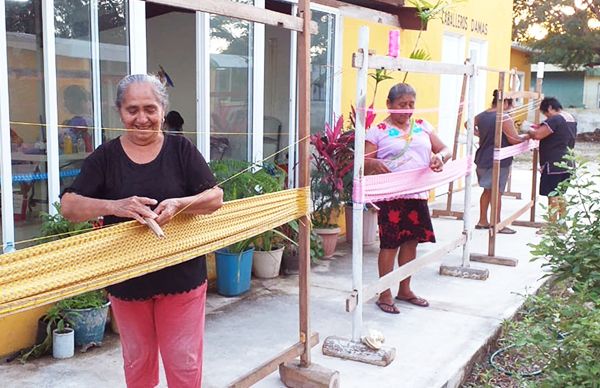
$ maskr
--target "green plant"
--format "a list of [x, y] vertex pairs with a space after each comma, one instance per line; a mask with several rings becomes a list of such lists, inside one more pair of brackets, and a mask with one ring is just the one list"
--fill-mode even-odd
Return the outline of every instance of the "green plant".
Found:
[[[424, 30], [429, 22], [442, 17], [443, 12], [455, 6], [457, 3], [464, 2], [464, 0], [438, 0], [434, 2], [425, 0], [409, 0], [408, 3], [416, 8], [417, 15], [421, 22], [421, 24], [414, 47], [409, 56], [410, 59], [421, 60], [430, 60], [431, 58], [430, 54], [424, 48], [419, 48], [419, 44]], [[406, 72], [402, 82], [405, 83], [409, 73]]]
[[[219, 185], [223, 190], [225, 201], [229, 201], [239, 199], [280, 191], [284, 188], [285, 176], [285, 172], [274, 164], [266, 162], [261, 164], [235, 160], [217, 160], [209, 163], [217, 182], [221, 182]], [[260, 235], [256, 236], [234, 243], [227, 248], [230, 253], [241, 253], [248, 249], [255, 242], [262, 244], [269, 244], [273, 241], [270, 234], [267, 230], [265, 237], [270, 237], [267, 239], [261, 239]]]
[[41, 214], [42, 221], [41, 230], [41, 236], [45, 237], [50, 236], [46, 241], [51, 241], [83, 233], [93, 229], [94, 225], [91, 221], [88, 221], [76, 223], [70, 221], [62, 216], [60, 203], [56, 202], [52, 204], [56, 210], [56, 214], [51, 215], [51, 214], [43, 212]]
[[[588, 287], [591, 292], [600, 295], [600, 188], [597, 183], [600, 179], [600, 172], [596, 169], [592, 168], [587, 161], [570, 154], [560, 166], [571, 172], [571, 178], [559, 185], [557, 192], [563, 199], [567, 211], [563, 214], [555, 214], [555, 209], [549, 209], [549, 213], [544, 216], [547, 224], [543, 229], [543, 236], [539, 244], [531, 244], [533, 256], [546, 260], [543, 266], [548, 267], [559, 280], [573, 280], [576, 287]], [[551, 218], [558, 216], [556, 222], [550, 222]]]
[[[324, 253], [323, 248], [321, 237], [311, 228], [310, 239], [310, 252], [311, 262], [316, 263], [322, 257]], [[299, 225], [297, 220], [294, 220], [283, 226], [284, 232], [289, 239], [293, 241], [298, 241], [299, 235]], [[290, 250], [295, 251], [297, 250], [298, 245], [295, 243], [289, 246]]]
[[[46, 323], [46, 336], [42, 342], [19, 352], [17, 359], [22, 362], [26, 362], [30, 358], [38, 358], [50, 352], [52, 348], [52, 332], [55, 328], [61, 331], [72, 324], [72, 318], [76, 317], [76, 313], [66, 311], [72, 309], [80, 309], [101, 307], [106, 304], [107, 300], [105, 293], [101, 290], [97, 290], [88, 292], [59, 301], [51, 307], [41, 319]], [[61, 212], [61, 205], [57, 202], [52, 204], [56, 210], [56, 214], [52, 215], [47, 213], [42, 213], [42, 217], [41, 236], [51, 236], [48, 240], [57, 240], [86, 232], [92, 230], [95, 226], [95, 222], [90, 221], [74, 223], [64, 218]]]

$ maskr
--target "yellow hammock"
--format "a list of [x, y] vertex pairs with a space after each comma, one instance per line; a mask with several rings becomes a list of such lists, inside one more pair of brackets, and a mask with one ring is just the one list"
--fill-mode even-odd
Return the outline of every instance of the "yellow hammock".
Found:
[[24, 249], [8, 254], [0, 255], [0, 317], [12, 314], [110, 285], [173, 265], [227, 246], [237, 241], [248, 238], [308, 214], [308, 187], [283, 191], [225, 203], [223, 207], [211, 215], [179, 215], [163, 228], [167, 238], [159, 239], [146, 226], [142, 227], [135, 221], [127, 222], [67, 238]]

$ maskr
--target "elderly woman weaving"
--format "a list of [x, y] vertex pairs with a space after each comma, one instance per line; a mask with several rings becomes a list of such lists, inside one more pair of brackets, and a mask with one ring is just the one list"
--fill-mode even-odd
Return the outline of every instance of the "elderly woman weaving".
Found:
[[[64, 215], [73, 222], [104, 216], [105, 225], [133, 219], [144, 224], [149, 217], [161, 225], [169, 222], [177, 213], [210, 214], [222, 206], [222, 192], [203, 157], [188, 139], [182, 136], [169, 136], [160, 131], [168, 103], [166, 90], [156, 77], [141, 74], [127, 76], [119, 82], [115, 106], [127, 131], [119, 137], [101, 145], [84, 162], [80, 174], [70, 188], [66, 189], [61, 202]], [[207, 271], [204, 256], [114, 285], [107, 288], [120, 333], [123, 352], [125, 376], [128, 387], [155, 387], [158, 383], [158, 354], [160, 350], [169, 387], [200, 387], [202, 374], [202, 358]]]
[[[365, 154], [365, 174], [381, 174], [419, 169], [429, 167], [436, 172], [442, 171], [444, 163], [450, 158], [449, 150], [434, 132], [433, 128], [427, 121], [412, 118], [417, 93], [410, 85], [401, 83], [391, 88], [388, 95], [387, 104], [390, 114], [384, 121], [369, 130], [366, 135]], [[378, 264], [380, 278], [393, 270], [397, 255], [399, 267], [416, 258], [417, 243], [428, 242], [435, 242], [427, 201], [430, 194], [426, 191], [405, 195], [398, 199], [376, 203], [380, 209], [378, 214], [380, 245]], [[428, 302], [414, 294], [410, 287], [410, 277], [400, 282], [396, 299], [423, 307], [428, 306]], [[399, 310], [393, 301], [390, 289], [380, 294], [377, 304], [385, 313], [398, 314]]]

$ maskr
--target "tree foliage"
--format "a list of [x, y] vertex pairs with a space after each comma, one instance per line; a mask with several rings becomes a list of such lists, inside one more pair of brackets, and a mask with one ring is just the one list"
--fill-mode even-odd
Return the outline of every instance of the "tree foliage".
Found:
[[[600, 20], [600, 2], [596, 0], [548, 0], [544, 1], [514, 0], [513, 7], [515, 25], [513, 31], [513, 39], [518, 42], [534, 50], [533, 60], [555, 64], [567, 70], [573, 70], [585, 66], [600, 64], [600, 28], [592, 28], [589, 24], [590, 19]], [[530, 35], [532, 25], [547, 30], [547, 35], [541, 39], [536, 39]]]

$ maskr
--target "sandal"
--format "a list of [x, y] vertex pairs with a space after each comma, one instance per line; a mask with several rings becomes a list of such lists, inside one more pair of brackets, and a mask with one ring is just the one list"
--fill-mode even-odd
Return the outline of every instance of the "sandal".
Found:
[[399, 296], [396, 296], [395, 299], [402, 301], [421, 307], [427, 307], [429, 306], [429, 302], [425, 299], [421, 298], [417, 296], [413, 296], [409, 298], [403, 298]]
[[383, 312], [391, 314], [399, 314], [400, 312], [396, 305], [392, 303], [390, 304], [379, 301], [377, 301], [376, 304]]
[[487, 225], [476, 224], [475, 227], [475, 229], [490, 229], [490, 225], [489, 224]]
[[506, 227], [505, 227], [498, 231], [498, 233], [503, 234], [515, 234], [517, 233], [516, 230]]

